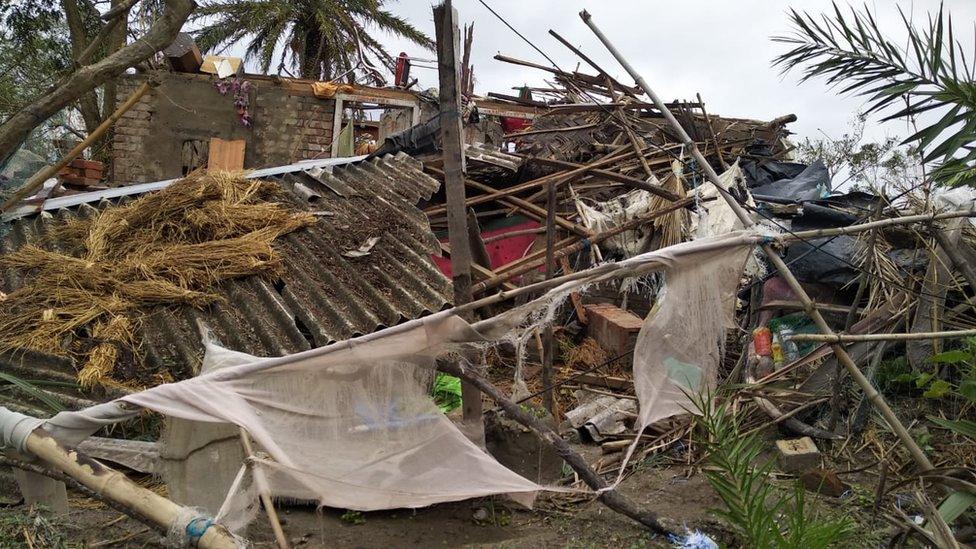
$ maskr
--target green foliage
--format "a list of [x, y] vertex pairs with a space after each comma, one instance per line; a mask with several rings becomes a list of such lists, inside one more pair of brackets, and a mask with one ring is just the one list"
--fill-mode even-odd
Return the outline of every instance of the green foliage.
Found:
[[935, 372], [921, 372], [913, 371], [904, 357], [883, 361], [880, 366], [876, 377], [880, 388], [884, 391], [895, 390], [932, 399], [941, 399], [950, 398], [961, 399], [969, 403], [976, 403], [976, 339], [970, 338], [963, 342], [962, 347], [945, 351], [929, 358], [928, 362], [934, 365], [950, 368], [946, 376], [937, 377]]
[[340, 516], [340, 520], [349, 524], [354, 525], [361, 525], [366, 523], [366, 519], [362, 512], [353, 510], [348, 510]]
[[[59, 412], [65, 409], [61, 403], [47, 394], [38, 387], [42, 382], [25, 380], [21, 378], [5, 372], [0, 372], [0, 382], [5, 382], [11, 387], [16, 389], [20, 392], [41, 402], [47, 406], [53, 412]], [[0, 385], [0, 389], [4, 388], [4, 385]]]
[[[15, 0], [7, 3], [0, 2], [0, 122], [4, 121], [56, 82], [70, 67], [70, 48], [63, 14], [55, 0]], [[65, 121], [61, 114], [39, 127], [28, 140], [27, 148], [50, 160], [58, 156], [50, 144], [52, 132]]]
[[376, 61], [382, 67], [393, 67], [393, 57], [372, 33], [379, 30], [401, 37], [429, 49], [433, 47], [431, 39], [404, 19], [384, 9], [385, 0], [209, 0], [202, 2], [192, 19], [205, 25], [195, 34], [202, 49], [222, 51], [233, 44], [246, 41], [245, 59], [258, 61], [261, 71], [268, 73], [279, 50], [278, 72], [296, 67], [301, 77], [322, 80], [330, 80], [348, 72], [351, 76], [367, 75], [374, 83], [380, 83], [383, 77], [376, 67]]
[[462, 392], [460, 379], [456, 377], [441, 373], [437, 373], [434, 384], [433, 391], [433, 398], [435, 403], [441, 411], [446, 414], [462, 406]]
[[900, 138], [890, 137], [881, 142], [864, 142], [863, 134], [866, 118], [864, 114], [859, 114], [850, 122], [848, 131], [837, 138], [826, 137], [819, 139], [806, 138], [797, 145], [797, 160], [803, 163], [810, 164], [817, 160], [823, 161], [832, 177], [835, 189], [851, 182], [854, 188], [879, 189], [889, 186], [902, 187], [911, 187], [920, 173], [921, 160], [913, 149], [900, 146]]
[[928, 416], [928, 419], [939, 426], [970, 438], [976, 441], [976, 422], [968, 420], [948, 420], [932, 416]]
[[700, 415], [699, 425], [703, 432], [702, 438], [708, 454], [707, 462], [712, 468], [705, 471], [706, 478], [725, 505], [726, 509], [713, 511], [728, 521], [741, 534], [744, 546], [761, 549], [772, 548], [822, 548], [841, 543], [853, 534], [853, 522], [846, 516], [835, 518], [820, 518], [806, 507], [804, 488], [796, 481], [789, 492], [779, 493], [770, 479], [771, 462], [757, 465], [763, 446], [757, 434], [742, 436], [738, 417], [731, 412], [727, 404], [716, 401], [711, 395], [694, 399]]
[[939, 161], [939, 165], [933, 173], [935, 181], [947, 184], [973, 184], [976, 180], [976, 148], [971, 146], [976, 139], [976, 84], [973, 80], [975, 69], [966, 58], [964, 46], [956, 40], [950, 15], [945, 13], [941, 6], [937, 13], [929, 16], [926, 27], [916, 27], [899, 9], [907, 34], [907, 47], [903, 47], [883, 34], [873, 14], [866, 8], [862, 13], [852, 8], [849, 14], [844, 14], [835, 3], [832, 15], [815, 16], [790, 9], [793, 34], [774, 37], [774, 41], [788, 45], [792, 49], [774, 59], [774, 64], [785, 71], [803, 66], [802, 81], [821, 76], [831, 85], [839, 88], [841, 93], [854, 92], [866, 98], [869, 112], [886, 112], [882, 120], [912, 117], [928, 112], [937, 114], [937, 120], [904, 140], [924, 152], [923, 162]]

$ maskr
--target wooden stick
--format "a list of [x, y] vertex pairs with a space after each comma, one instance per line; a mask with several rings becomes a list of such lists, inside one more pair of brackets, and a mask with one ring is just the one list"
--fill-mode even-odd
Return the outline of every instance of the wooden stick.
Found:
[[536, 227], [534, 228], [524, 229], [512, 231], [510, 232], [497, 234], [483, 239], [483, 242], [486, 244], [509, 238], [533, 234], [542, 234], [546, 232], [544, 227]]
[[[82, 454], [76, 450], [64, 447], [43, 428], [37, 428], [26, 439], [26, 449], [51, 467], [66, 474], [91, 490], [128, 508], [132, 509], [156, 525], [168, 530], [184, 508], [174, 502], [136, 484], [122, 474]], [[236, 549], [237, 545], [232, 535], [222, 525], [214, 524], [207, 528], [197, 543], [198, 547], [210, 549]]]
[[796, 341], [803, 341], [845, 343], [880, 341], [899, 341], [933, 339], [949, 339], [976, 336], [976, 329], [968, 330], [927, 332], [893, 333], [865, 334], [793, 334], [792, 339]]
[[[526, 157], [526, 159], [557, 168], [579, 170], [584, 170], [596, 176], [621, 183], [632, 188], [644, 190], [671, 201], [681, 200], [680, 196], [670, 191], [659, 186], [650, 184], [643, 180], [611, 171], [595, 168], [588, 168], [584, 165], [577, 164], [572, 162], [540, 157]], [[660, 161], [670, 164], [671, 158], [664, 158]]]
[[632, 90], [615, 79], [590, 58], [564, 38], [550, 28], [549, 33], [561, 43], [578, 56], [585, 62], [598, 72], [599, 75], [609, 81], [610, 84], [620, 89], [636, 100], [637, 96]]
[[[549, 215], [548, 210], [540, 207], [526, 200], [512, 196], [499, 200], [515, 207], [532, 213], [540, 216], [544, 219], [548, 219]], [[570, 222], [561, 217], [556, 216], [554, 212], [552, 214], [554, 222], [564, 229], [584, 237], [588, 237], [592, 234], [589, 230], [578, 224]], [[487, 192], [492, 192], [494, 189], [486, 185], [470, 179], [465, 179], [465, 185]], [[548, 186], [552, 187], [556, 182], [550, 181]]]
[[290, 545], [288, 540], [283, 530], [272, 500], [267, 491], [263, 489], [264, 481], [257, 481], [258, 474], [263, 476], [263, 472], [253, 464], [255, 453], [249, 434], [243, 427], [239, 427], [240, 440], [244, 449], [247, 462], [255, 478], [259, 488], [259, 497], [263, 505], [273, 532], [277, 543], [280, 549], [289, 549]]
[[695, 93], [699, 103], [699, 107], [704, 117], [709, 133], [710, 138], [715, 148], [716, 155], [723, 169], [727, 170], [729, 167], [722, 154], [721, 147], [720, 147], [710, 118], [706, 110], [702, 99], [700, 93]]
[[60, 160], [52, 166], [42, 169], [33, 176], [20, 188], [11, 195], [0, 207], [0, 213], [5, 212], [25, 198], [31, 195], [49, 179], [54, 176], [63, 168], [76, 158], [87, 148], [104, 134], [118, 119], [141, 99], [152, 87], [149, 82], [143, 82], [129, 97], [125, 102], [121, 105], [106, 119], [85, 139], [74, 147]]
[[[584, 10], [579, 15], [611, 53], [659, 108], [665, 119], [678, 135], [681, 142], [687, 146], [701, 169], [733, 211], [745, 228], [753, 227], [755, 223], [738, 201], [722, 186], [719, 176], [703, 156], [691, 138], [669, 110], [663, 107], [663, 103], [648, 84], [622, 56], [592, 20], [591, 16]], [[905, 427], [891, 409], [883, 397], [858, 368], [841, 344], [834, 344], [832, 348], [838, 360], [842, 363], [883, 417], [921, 469], [928, 470], [933, 468], [932, 464]], [[770, 244], [760, 246], [769, 260], [807, 308], [807, 312], [822, 333], [829, 336], [833, 335], [833, 331], [816, 308], [809, 296], [786, 264]]]
[[[589, 170], [623, 159], [634, 153], [628, 150], [618, 153], [609, 155], [605, 158], [583, 165], [573, 165], [578, 167], [553, 173], [501, 190], [492, 189], [490, 194], [467, 198], [466, 205], [471, 206], [509, 196], [528, 189], [545, 186], [550, 180], [565, 178], [566, 182], [584, 174]], [[432, 216], [446, 212], [446, 205], [424, 209], [425, 214]]]
[[594, 128], [599, 126], [598, 122], [589, 124], [567, 127], [563, 127], [523, 131], [503, 135], [503, 139], [509, 139], [549, 133], [556, 133], [581, 130]]

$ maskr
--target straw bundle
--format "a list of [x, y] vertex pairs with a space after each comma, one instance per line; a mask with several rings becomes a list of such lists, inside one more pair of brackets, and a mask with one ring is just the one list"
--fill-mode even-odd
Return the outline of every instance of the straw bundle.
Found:
[[26, 245], [0, 259], [0, 267], [26, 272], [26, 285], [7, 295], [0, 313], [0, 352], [31, 350], [71, 358], [80, 365], [79, 382], [86, 387], [112, 383], [112, 374], [122, 354], [137, 349], [135, 332], [144, 309], [156, 305], [180, 305], [203, 306], [217, 299], [214, 286], [227, 279], [274, 273], [281, 265], [272, 244], [279, 236], [315, 222], [311, 214], [291, 210], [274, 201], [280, 191], [274, 183], [245, 179], [240, 175], [225, 172], [190, 176], [159, 192], [142, 197], [124, 206], [107, 208], [88, 218], [71, 221], [53, 230], [48, 240]]
[[[652, 224], [660, 239], [657, 247], [662, 248], [683, 242], [686, 238], [687, 228], [690, 221], [688, 211], [682, 208], [655, 219]], [[672, 170], [661, 184], [662, 188], [672, 192], [683, 198], [686, 194], [683, 183], [683, 171], [682, 164], [677, 160], [672, 163]], [[651, 212], [664, 209], [671, 205], [671, 201], [656, 195], [651, 198]]]

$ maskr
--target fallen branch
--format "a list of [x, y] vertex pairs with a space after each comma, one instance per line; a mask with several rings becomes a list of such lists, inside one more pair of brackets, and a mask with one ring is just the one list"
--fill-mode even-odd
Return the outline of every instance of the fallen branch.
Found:
[[588, 486], [599, 493], [598, 500], [610, 508], [638, 522], [656, 532], [664, 534], [676, 533], [682, 530], [676, 525], [665, 524], [668, 519], [663, 519], [652, 512], [640, 509], [630, 500], [608, 485], [604, 479], [591, 469], [582, 456], [577, 453], [550, 427], [534, 416], [522, 410], [520, 406], [511, 400], [500, 390], [476, 372], [451, 363], [439, 362], [438, 369], [467, 381], [491, 398], [504, 410], [509, 417], [527, 427], [544, 442], [551, 446]]

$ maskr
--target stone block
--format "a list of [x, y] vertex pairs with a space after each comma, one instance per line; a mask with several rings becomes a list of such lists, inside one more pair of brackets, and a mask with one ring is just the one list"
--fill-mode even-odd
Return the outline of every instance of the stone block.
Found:
[[163, 465], [163, 477], [168, 487], [170, 499], [180, 504], [203, 508], [214, 516], [218, 512], [225, 496], [243, 463], [244, 455], [237, 426], [220, 423], [207, 423], [166, 417], [164, 432], [160, 446], [160, 455]]
[[776, 446], [780, 468], [784, 471], [794, 473], [799, 473], [820, 466], [821, 455], [818, 448], [810, 437], [803, 437], [798, 439], [776, 440]]
[[61, 482], [39, 474], [22, 470], [17, 468], [12, 468], [16, 481], [24, 498], [25, 504], [29, 506], [36, 505], [43, 505], [54, 514], [60, 516], [68, 516], [68, 505], [66, 489], [65, 485]]

